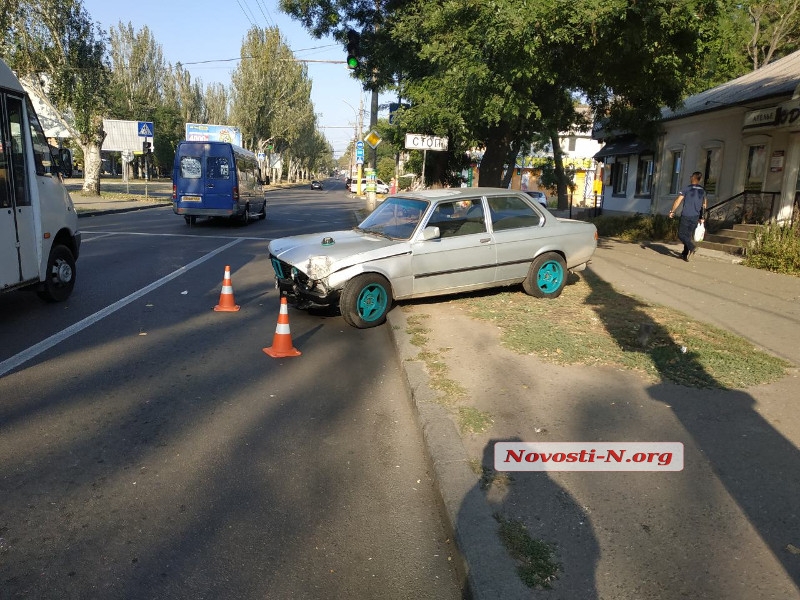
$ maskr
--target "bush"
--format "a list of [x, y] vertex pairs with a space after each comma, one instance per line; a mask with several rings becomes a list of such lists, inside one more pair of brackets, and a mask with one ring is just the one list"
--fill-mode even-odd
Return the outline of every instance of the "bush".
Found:
[[628, 241], [638, 242], [643, 241], [677, 241], [678, 219], [671, 219], [662, 215], [634, 215], [632, 216], [599, 216], [589, 220], [596, 225], [600, 237], [613, 237]]
[[748, 266], [785, 274], [800, 275], [800, 220], [796, 216], [792, 225], [769, 224], [758, 227], [753, 234], [751, 242], [746, 252], [744, 263]]

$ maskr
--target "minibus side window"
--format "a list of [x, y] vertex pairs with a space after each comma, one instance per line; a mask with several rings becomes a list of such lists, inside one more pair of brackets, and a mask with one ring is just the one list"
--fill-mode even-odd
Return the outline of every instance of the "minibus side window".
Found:
[[27, 100], [27, 109], [34, 154], [36, 169], [36, 174], [40, 176], [51, 173], [52, 158], [50, 152], [50, 147], [34, 110], [29, 100]]
[[199, 158], [191, 156], [181, 156], [180, 161], [180, 165], [181, 177], [185, 179], [199, 179], [201, 176], [201, 162]]
[[207, 177], [211, 179], [230, 179], [230, 163], [226, 157], [208, 157], [207, 162]]
[[27, 185], [25, 173], [25, 154], [24, 150], [22, 102], [19, 98], [7, 97], [7, 110], [9, 125], [11, 155], [7, 161], [11, 166], [10, 174], [11, 174], [13, 194], [12, 193], [13, 203], [19, 206], [30, 206], [31, 202], [27, 192]]
[[[10, 181], [9, 171], [10, 167], [7, 148], [11, 148], [6, 143], [6, 128], [4, 124], [0, 123], [0, 208], [6, 208], [11, 207], [11, 197], [9, 185]], [[2, 103], [4, 99], [0, 95], [0, 118], [4, 113]]]

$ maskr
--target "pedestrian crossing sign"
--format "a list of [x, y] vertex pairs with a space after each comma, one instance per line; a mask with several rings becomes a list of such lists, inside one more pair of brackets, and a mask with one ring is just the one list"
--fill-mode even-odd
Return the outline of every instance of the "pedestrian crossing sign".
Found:
[[138, 137], [154, 137], [154, 131], [153, 122], [138, 122]]

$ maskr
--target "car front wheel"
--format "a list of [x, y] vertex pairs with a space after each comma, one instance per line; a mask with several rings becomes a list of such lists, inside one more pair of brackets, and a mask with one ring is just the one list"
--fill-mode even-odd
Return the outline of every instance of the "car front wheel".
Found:
[[54, 245], [51, 249], [48, 261], [46, 277], [42, 289], [37, 293], [41, 298], [49, 302], [60, 302], [66, 300], [70, 295], [74, 287], [76, 271], [75, 260], [71, 251], [65, 245]]
[[362, 329], [378, 326], [384, 322], [392, 301], [391, 290], [388, 282], [383, 276], [372, 273], [356, 276], [345, 285], [340, 298], [340, 311], [345, 321], [351, 326]]
[[555, 298], [560, 295], [565, 285], [567, 277], [566, 263], [561, 255], [554, 253], [547, 253], [537, 257], [531, 265], [527, 276], [523, 283], [523, 288], [526, 293], [532, 296], [542, 298]]

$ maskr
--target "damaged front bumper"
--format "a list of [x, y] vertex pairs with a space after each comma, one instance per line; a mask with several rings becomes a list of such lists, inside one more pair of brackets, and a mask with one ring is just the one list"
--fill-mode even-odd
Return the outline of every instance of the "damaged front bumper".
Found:
[[330, 290], [323, 280], [312, 280], [304, 273], [288, 263], [282, 261], [273, 255], [269, 255], [276, 279], [276, 287], [282, 295], [286, 297], [288, 302], [302, 308], [314, 306], [326, 307], [339, 304], [340, 290]]

